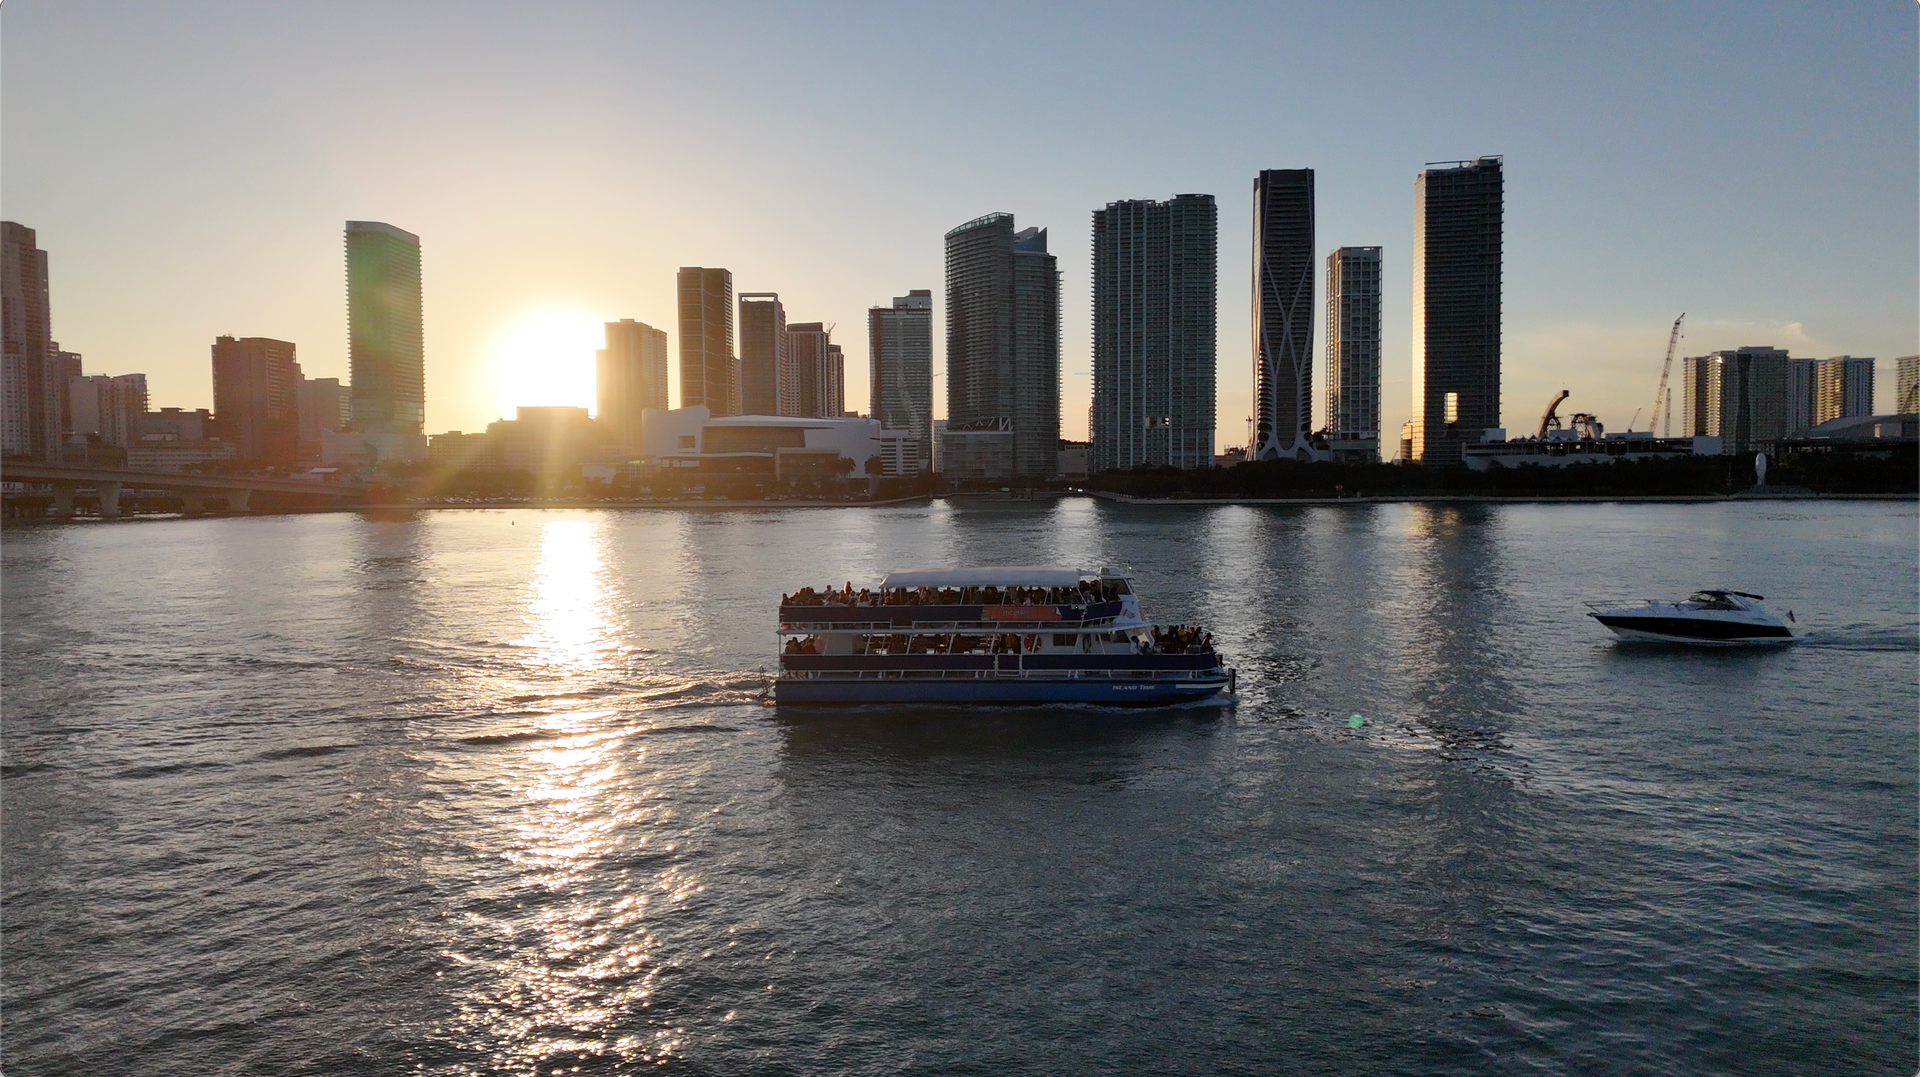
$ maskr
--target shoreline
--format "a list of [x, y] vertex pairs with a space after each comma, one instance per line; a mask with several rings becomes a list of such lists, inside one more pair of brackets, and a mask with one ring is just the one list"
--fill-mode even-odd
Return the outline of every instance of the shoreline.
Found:
[[1544, 504], [1647, 503], [1732, 503], [1760, 501], [1920, 501], [1920, 494], [1870, 494], [1797, 492], [1783, 491], [1776, 493], [1755, 493], [1676, 495], [1627, 494], [1593, 495], [1402, 494], [1325, 498], [1146, 498], [1104, 491], [1085, 491], [1088, 496], [1123, 504], [1150, 506], [1263, 506], [1422, 503], [1521, 503]]

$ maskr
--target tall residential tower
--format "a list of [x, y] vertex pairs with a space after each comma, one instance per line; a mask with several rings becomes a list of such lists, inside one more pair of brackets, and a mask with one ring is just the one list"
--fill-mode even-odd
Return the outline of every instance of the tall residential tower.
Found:
[[1496, 156], [1431, 165], [1416, 178], [1413, 265], [1412, 460], [1443, 467], [1463, 463], [1463, 445], [1479, 440], [1486, 429], [1500, 427], [1503, 159]]
[[345, 227], [347, 270], [352, 425], [381, 460], [416, 460], [425, 458], [422, 285], [420, 237], [386, 223], [348, 220]]
[[1217, 209], [1211, 195], [1183, 194], [1164, 202], [1136, 200], [1114, 202], [1093, 213], [1093, 386], [1091, 416], [1091, 471], [1143, 466], [1203, 467], [1212, 465], [1215, 428]]
[[1315, 454], [1310, 439], [1313, 408], [1312, 396], [1315, 245], [1315, 198], [1313, 169], [1262, 170], [1255, 180], [1253, 216], [1253, 322], [1255, 431], [1249, 459], [1312, 459]]
[[958, 478], [1042, 480], [1053, 477], [1058, 464], [1060, 353], [1059, 273], [1043, 228], [1015, 231], [1013, 215], [996, 212], [961, 225], [946, 234], [948, 413], [946, 473]]
[[5, 455], [57, 462], [60, 458], [68, 382], [65, 365], [51, 336], [47, 253], [37, 247], [36, 231], [13, 222], [3, 222], [4, 264], [0, 266], [0, 324], [4, 330], [4, 365], [0, 367], [0, 435]]
[[212, 347], [213, 414], [221, 437], [236, 444], [238, 459], [262, 465], [290, 467], [298, 463], [300, 434], [299, 401], [302, 377], [294, 343], [267, 338], [239, 338], [219, 336]]
[[597, 351], [596, 418], [611, 433], [618, 446], [637, 450], [642, 444], [642, 413], [647, 409], [669, 409], [667, 338], [666, 332], [630, 318], [604, 324], [606, 347]]
[[931, 467], [932, 399], [932, 302], [930, 289], [916, 289], [892, 300], [892, 307], [872, 307], [869, 312], [870, 413], [884, 428], [910, 430], [917, 453], [917, 470]]
[[788, 341], [785, 311], [777, 293], [739, 293], [738, 298], [738, 323], [742, 413], [752, 415], [795, 415], [797, 387], [788, 354]]
[[1327, 437], [1332, 457], [1343, 462], [1372, 463], [1379, 462], [1381, 327], [1381, 247], [1340, 247], [1327, 257]]
[[740, 415], [742, 406], [740, 364], [734, 353], [734, 299], [731, 272], [720, 268], [682, 267], [677, 274], [682, 406], [705, 405], [713, 416]]

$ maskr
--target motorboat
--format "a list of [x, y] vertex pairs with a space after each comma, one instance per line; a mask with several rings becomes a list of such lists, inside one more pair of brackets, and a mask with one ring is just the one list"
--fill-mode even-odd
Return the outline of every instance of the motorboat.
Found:
[[1232, 690], [1236, 675], [1214, 649], [1210, 635], [1195, 625], [1154, 625], [1143, 618], [1131, 578], [1122, 570], [1036, 567], [895, 570], [873, 588], [807, 588], [782, 598], [780, 609], [780, 674], [771, 691], [778, 704], [969, 703], [1009, 705], [1067, 703], [1138, 707], [1204, 700]]
[[1626, 641], [1716, 646], [1788, 644], [1798, 638], [1791, 609], [1783, 621], [1761, 605], [1764, 596], [1732, 590], [1702, 590], [1679, 602], [1647, 600], [1641, 605], [1615, 606], [1594, 602], [1587, 603], [1591, 616]]

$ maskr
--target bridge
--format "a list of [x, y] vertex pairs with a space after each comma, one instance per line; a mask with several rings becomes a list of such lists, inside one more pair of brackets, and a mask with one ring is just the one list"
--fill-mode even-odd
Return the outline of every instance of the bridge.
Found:
[[0, 464], [0, 481], [51, 486], [53, 493], [52, 516], [73, 516], [76, 492], [82, 488], [94, 489], [103, 519], [120, 516], [120, 498], [124, 489], [165, 491], [182, 499], [186, 512], [205, 512], [208, 497], [224, 498], [228, 511], [246, 511], [252, 494], [287, 495], [337, 508], [364, 501], [365, 487], [357, 482], [332, 482], [233, 475], [136, 470], [108, 466], [57, 464], [25, 460], [8, 460]]

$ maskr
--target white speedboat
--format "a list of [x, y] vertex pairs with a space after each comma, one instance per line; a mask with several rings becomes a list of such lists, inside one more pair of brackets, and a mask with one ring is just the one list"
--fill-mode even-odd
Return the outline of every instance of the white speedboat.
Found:
[[1797, 638], [1790, 609], [1785, 622], [1761, 605], [1763, 596], [1730, 590], [1702, 590], [1679, 602], [1646, 601], [1643, 605], [1610, 607], [1589, 601], [1589, 615], [1625, 640], [1714, 646], [1787, 644]]

